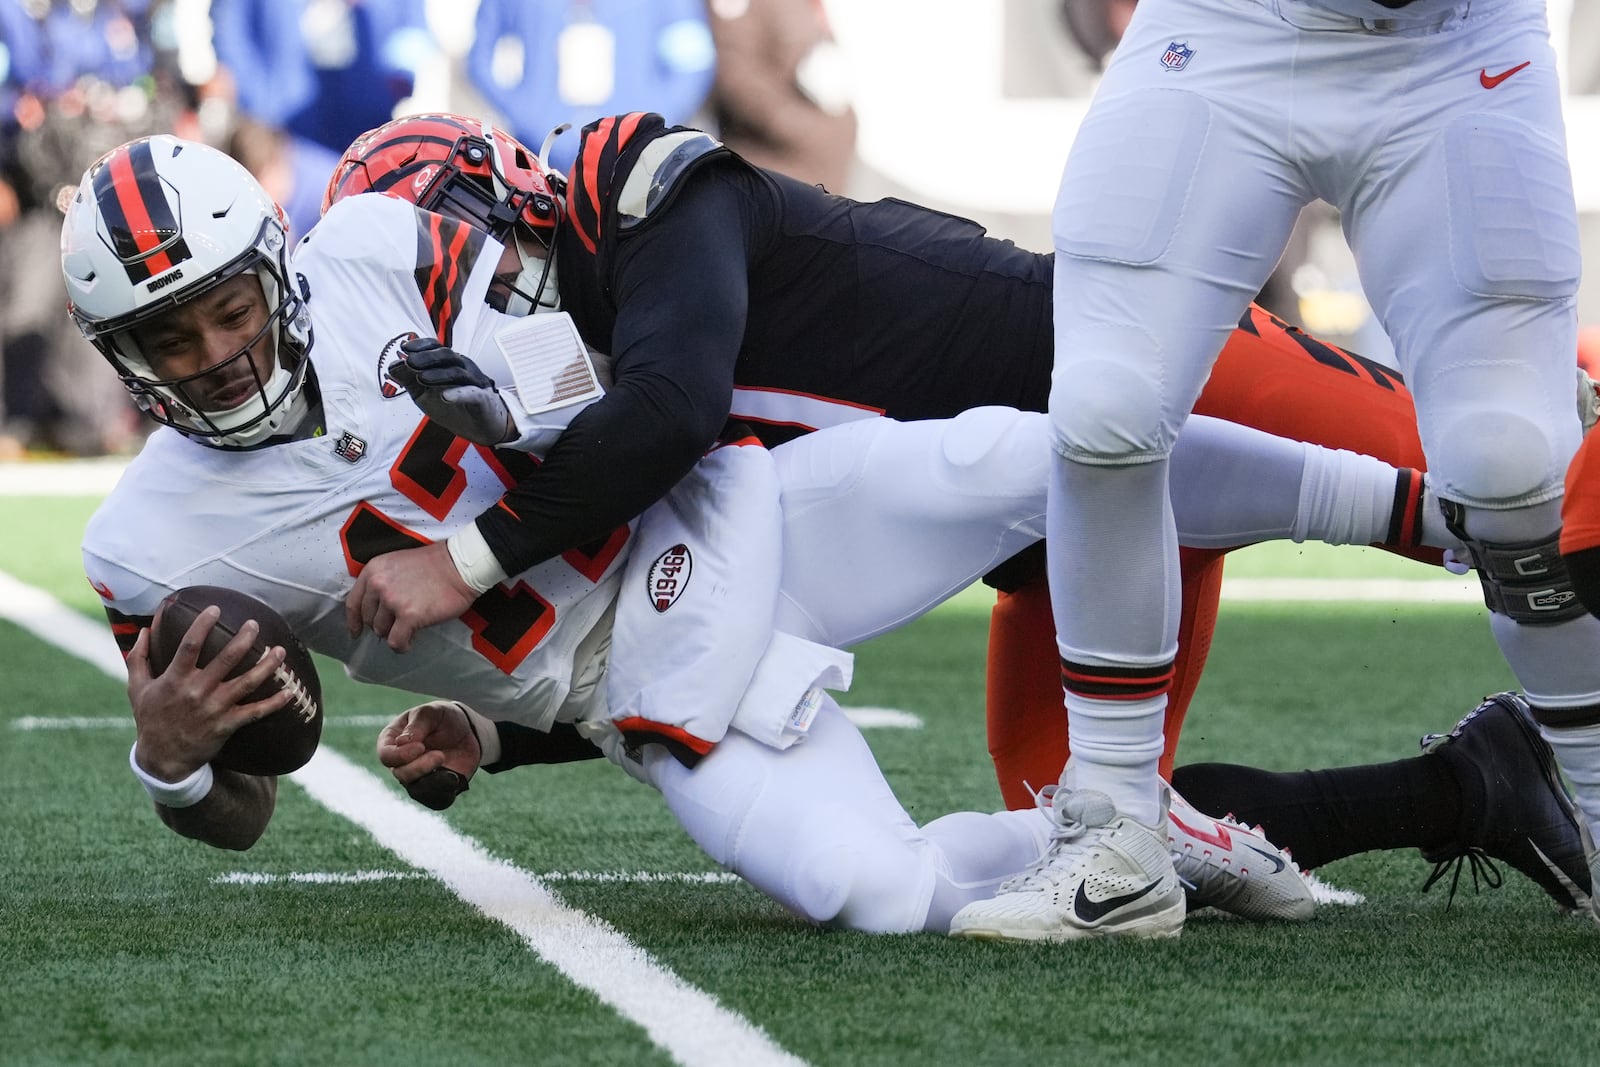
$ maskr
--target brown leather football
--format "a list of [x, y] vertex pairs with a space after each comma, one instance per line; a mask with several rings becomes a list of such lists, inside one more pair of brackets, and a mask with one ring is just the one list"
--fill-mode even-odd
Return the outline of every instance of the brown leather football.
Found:
[[190, 625], [205, 608], [216, 605], [222, 615], [207, 638], [197, 660], [203, 667], [234, 637], [245, 622], [253, 618], [260, 627], [252, 649], [227, 677], [236, 677], [250, 669], [270, 647], [282, 645], [287, 655], [274, 677], [251, 693], [245, 702], [265, 699], [287, 687], [295, 697], [279, 711], [236, 730], [212, 761], [212, 766], [254, 775], [280, 775], [295, 771], [309, 761], [319, 743], [323, 720], [322, 691], [312, 656], [282, 617], [274, 609], [248, 594], [217, 586], [191, 586], [177, 590], [164, 599], [157, 624], [151, 628], [149, 656], [152, 673], [158, 675], [167, 668]]

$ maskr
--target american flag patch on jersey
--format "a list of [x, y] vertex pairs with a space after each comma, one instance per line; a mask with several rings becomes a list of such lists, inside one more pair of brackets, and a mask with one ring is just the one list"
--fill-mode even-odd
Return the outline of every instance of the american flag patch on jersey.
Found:
[[1169, 44], [1161, 58], [1161, 62], [1164, 68], [1175, 71], [1183, 69], [1187, 64], [1194, 54], [1194, 49], [1190, 48], [1187, 43], [1174, 41]]

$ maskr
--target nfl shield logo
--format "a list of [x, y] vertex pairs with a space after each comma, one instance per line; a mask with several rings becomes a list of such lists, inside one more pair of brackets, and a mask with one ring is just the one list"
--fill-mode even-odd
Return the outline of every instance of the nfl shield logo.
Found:
[[1161, 63], [1166, 69], [1174, 71], [1183, 69], [1194, 54], [1194, 50], [1188, 46], [1186, 42], [1180, 42], [1174, 41], [1168, 45], [1161, 59]]
[[350, 463], [356, 463], [364, 456], [366, 449], [366, 442], [362, 439], [347, 431], [346, 430], [335, 445], [334, 450], [336, 455]]

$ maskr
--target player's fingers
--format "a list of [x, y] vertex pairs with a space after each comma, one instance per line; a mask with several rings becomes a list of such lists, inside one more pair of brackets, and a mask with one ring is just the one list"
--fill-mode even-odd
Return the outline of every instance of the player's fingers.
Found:
[[374, 610], [370, 623], [371, 629], [379, 637], [387, 640], [395, 622], [395, 613], [385, 604], [379, 604]]
[[385, 743], [380, 741], [377, 747], [377, 755], [381, 765], [392, 768], [402, 767], [419, 759], [429, 750], [421, 741], [412, 739], [404, 742], [394, 741]]
[[235, 703], [242, 703], [252, 692], [271, 681], [286, 659], [286, 650], [281, 646], [273, 646], [260, 656], [256, 663], [236, 677], [226, 681], [225, 693]]
[[[259, 623], [252, 619], [244, 622], [232, 637], [204, 668], [209, 673], [220, 679], [224, 678], [249, 657], [260, 631]], [[243, 673], [248, 674], [259, 669], [262, 660], [269, 659], [264, 655], [250, 665], [250, 670]], [[270, 677], [272, 671], [269, 667], [266, 676]]]
[[428, 750], [416, 759], [399, 766], [391, 766], [391, 772], [399, 784], [407, 785], [442, 766], [445, 758], [444, 753], [438, 750]]
[[344, 627], [351, 637], [361, 637], [362, 627], [366, 624], [362, 606], [366, 599], [366, 588], [370, 583], [366, 574], [366, 568], [362, 568], [362, 573], [355, 575], [355, 584], [350, 586], [350, 592], [344, 593]]
[[402, 738], [408, 736], [412, 731], [412, 726], [417, 708], [412, 708], [402, 712], [383, 727], [378, 736], [378, 745], [399, 743]]
[[412, 639], [416, 631], [416, 626], [410, 621], [391, 615], [391, 624], [387, 634], [388, 645], [394, 650], [403, 653], [410, 651]]
[[202, 610], [195, 618], [181, 640], [173, 658], [173, 663], [185, 669], [192, 669], [197, 666], [199, 654], [206, 640], [221, 614], [219, 606], [211, 605]]
[[152, 680], [148, 655], [150, 628], [141, 628], [125, 660], [130, 687], [141, 686]]
[[225, 731], [230, 734], [240, 728], [276, 713], [291, 702], [292, 694], [288, 689], [278, 689], [267, 698], [262, 700], [236, 704], [226, 717]]

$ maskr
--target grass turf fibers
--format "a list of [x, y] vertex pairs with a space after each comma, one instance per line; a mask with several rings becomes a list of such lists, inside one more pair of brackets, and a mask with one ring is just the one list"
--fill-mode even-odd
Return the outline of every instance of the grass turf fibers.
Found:
[[[0, 625], [0, 965], [8, 978], [0, 1026], [0, 1064], [289, 1063], [669, 1063], [640, 1029], [565, 980], [514, 937], [427, 878], [353, 883], [221, 884], [221, 874], [401, 870], [399, 861], [287, 782], [266, 838], [246, 854], [215, 852], [161, 829], [124, 764], [132, 727], [20, 731], [22, 716], [127, 716], [122, 686], [6, 621]], [[671, 970], [765, 1030], [784, 1049], [815, 1064], [1034, 1063], [1437, 1064], [1588, 1063], [1600, 962], [1600, 930], [1557, 914], [1538, 890], [1512, 873], [1500, 891], [1460, 894], [1447, 912], [1441, 893], [1419, 894], [1426, 867], [1413, 852], [1352, 857], [1319, 873], [1368, 897], [1365, 906], [1326, 909], [1304, 926], [1253, 926], [1199, 913], [1173, 944], [990, 945], [923, 936], [879, 938], [810, 930], [744, 885], [565, 881], [552, 884], [566, 902], [610, 923]], [[1484, 693], [1512, 685], [1477, 608], [1227, 604], [1179, 760], [1222, 759], [1283, 768], [1410, 756], [1422, 731], [1446, 728]], [[973, 596], [861, 649], [852, 704], [903, 707], [925, 718], [923, 730], [869, 730], [868, 737], [902, 799], [917, 818], [999, 802], [983, 743], [981, 700], [985, 620], [981, 597]], [[528, 871], [695, 872], [712, 870], [651, 793], [599, 761], [481, 779], [448, 815], [453, 827]], [[10, 499], [0, 566], [91, 612], [96, 601], [77, 570], [75, 543], [90, 502]], [[398, 693], [349, 683], [324, 661], [330, 715], [387, 715], [410, 702]], [[369, 768], [373, 730], [331, 725], [323, 740]]]

